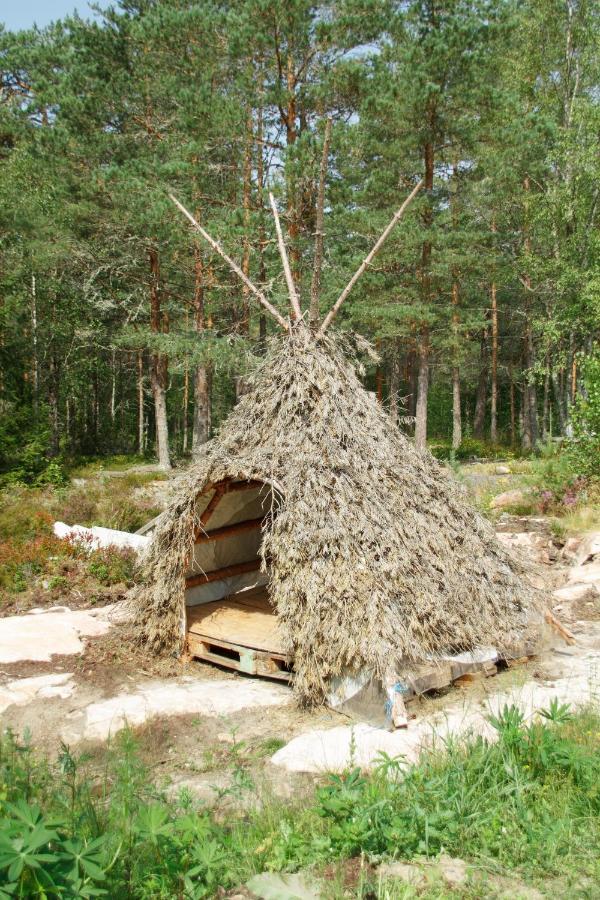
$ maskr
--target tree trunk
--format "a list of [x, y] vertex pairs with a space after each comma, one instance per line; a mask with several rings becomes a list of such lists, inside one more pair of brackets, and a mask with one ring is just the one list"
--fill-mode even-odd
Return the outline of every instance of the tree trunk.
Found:
[[455, 450], [459, 448], [462, 441], [461, 395], [460, 376], [459, 367], [455, 366], [452, 371], [453, 401], [453, 420], [452, 443], [452, 448]]
[[516, 446], [516, 415], [515, 392], [515, 387], [512, 368], [512, 364], [511, 363], [509, 372], [510, 388], [510, 424], [511, 446]]
[[116, 352], [113, 348], [111, 355], [111, 387], [110, 410], [111, 425], [114, 430], [116, 407], [117, 376], [116, 357]]
[[530, 444], [530, 448], [535, 448], [538, 442], [538, 423], [537, 400], [537, 392], [533, 372], [535, 361], [535, 357], [531, 324], [528, 317], [527, 322], [525, 338], [526, 344], [526, 354], [525, 361], [528, 372], [526, 375], [526, 382], [524, 388], [524, 417], [526, 421], [526, 430], [529, 436]]
[[[153, 352], [151, 366], [151, 384], [154, 402], [155, 414], [156, 440], [157, 454], [159, 465], [166, 470], [171, 468], [166, 397], [168, 374], [168, 360], [165, 354], [158, 352]], [[151, 328], [153, 333], [157, 334], [168, 330], [167, 320], [165, 315], [161, 313], [160, 296], [160, 273], [158, 251], [154, 248], [150, 248], [149, 253], [151, 280], [150, 300], [151, 304]]]
[[[427, 412], [428, 400], [430, 343], [429, 326], [423, 322], [421, 326], [418, 341], [419, 370], [418, 374], [415, 435], [415, 443], [418, 449], [424, 449], [426, 445], [427, 431]], [[433, 188], [434, 164], [434, 144], [430, 141], [425, 144], [424, 151], [424, 186], [428, 196], [428, 201], [423, 216], [423, 225], [428, 231], [432, 226], [431, 192]], [[421, 260], [421, 289], [424, 308], [427, 312], [431, 301], [431, 274], [430, 270], [432, 246], [429, 236], [422, 243]], [[428, 117], [433, 120], [433, 111]]]
[[60, 452], [60, 429], [59, 406], [60, 370], [60, 364], [55, 355], [51, 353], [49, 363], [48, 394], [48, 405], [50, 432], [50, 439], [49, 456], [53, 458], [58, 456]]
[[546, 353], [546, 360], [544, 378], [543, 409], [542, 424], [542, 433], [543, 441], [547, 442], [551, 437], [550, 406], [550, 374], [549, 355]]
[[184, 380], [183, 403], [182, 441], [182, 453], [186, 454], [188, 450], [188, 417], [189, 395], [189, 368], [187, 358], [184, 365]]
[[[249, 278], [250, 266], [250, 228], [252, 157], [253, 125], [251, 109], [247, 115], [246, 129], [247, 128], [243, 167], [242, 205], [243, 209], [243, 251], [241, 267], [244, 274]], [[249, 332], [250, 310], [249, 297], [250, 291], [247, 285], [242, 284], [242, 318], [240, 324], [240, 332], [246, 336]]]
[[490, 440], [492, 444], [497, 444], [497, 408], [498, 386], [497, 376], [498, 368], [498, 316], [496, 283], [492, 281], [491, 288], [491, 397], [490, 420]]
[[455, 451], [460, 446], [462, 439], [461, 398], [460, 373], [458, 362], [458, 335], [459, 315], [458, 311], [459, 295], [458, 273], [454, 272], [455, 278], [452, 287], [452, 304], [453, 310], [452, 317], [452, 321], [455, 345], [453, 351], [455, 358], [455, 364], [452, 369], [453, 405], [453, 416], [452, 447]]
[[424, 328], [421, 333], [418, 348], [418, 355], [419, 365], [418, 369], [416, 415], [415, 432], [415, 444], [418, 449], [425, 449], [426, 445], [427, 429], [427, 405], [429, 381], [429, 334], [428, 329]]
[[[295, 177], [286, 172], [286, 195], [287, 201], [288, 229], [290, 244], [289, 254], [292, 276], [298, 287], [300, 275], [300, 256], [298, 243], [299, 233], [299, 227], [298, 190]], [[297, 123], [297, 117], [296, 76], [294, 70], [294, 62], [292, 53], [290, 48], [287, 55], [286, 85], [287, 89], [287, 105], [284, 122], [286, 130], [286, 144], [288, 149], [295, 144], [298, 136]]]
[[482, 439], [484, 435], [486, 407], [488, 381], [489, 379], [489, 332], [487, 326], [482, 333], [480, 352], [480, 365], [473, 425], [473, 435], [478, 439]]
[[144, 431], [144, 381], [143, 358], [143, 351], [139, 350], [137, 354], [137, 390], [138, 412], [138, 454], [143, 455], [145, 450]]
[[[537, 394], [533, 371], [535, 363], [535, 357], [531, 319], [531, 281], [530, 276], [527, 271], [523, 277], [525, 289], [525, 367], [527, 371], [523, 394], [523, 438], [528, 444], [527, 449], [533, 449], [538, 443], [538, 433]], [[528, 197], [530, 189], [530, 178], [526, 176], [523, 183], [524, 193], [523, 238], [524, 251], [527, 258], [531, 253], [531, 242], [528, 219], [529, 205]]]
[[555, 399], [559, 422], [559, 427], [561, 435], [564, 435], [566, 430], [567, 419], [564, 408], [563, 401], [563, 395], [557, 374], [553, 371], [551, 371], [551, 380], [554, 393]]
[[396, 426], [399, 424], [399, 402], [400, 380], [400, 369], [399, 350], [398, 343], [395, 341], [393, 345], [392, 355], [389, 366], [389, 414], [393, 424]]
[[313, 274], [309, 312], [309, 322], [313, 328], [317, 326], [319, 318], [319, 311], [320, 289], [323, 258], [324, 230], [324, 213], [325, 187], [332, 120], [330, 116], [326, 121], [317, 191], [317, 196], [315, 224], [315, 244]]
[[[192, 433], [192, 449], [195, 456], [201, 454], [203, 445], [209, 440], [211, 424], [211, 405], [210, 401], [211, 381], [210, 369], [205, 363], [199, 363], [196, 368], [194, 376], [194, 409]], [[204, 272], [203, 261], [200, 249], [196, 244], [195, 251], [194, 319], [194, 328], [200, 334], [205, 330], [205, 314], [204, 301], [205, 297]]]
[[417, 355], [415, 341], [413, 340], [410, 342], [413, 344], [407, 356], [407, 363], [406, 380], [409, 386], [408, 409], [408, 414], [413, 417], [416, 417], [417, 392], [418, 369], [417, 362]]
[[37, 297], [36, 284], [36, 279], [34, 274], [31, 275], [31, 318], [32, 340], [32, 377], [33, 399], [33, 406], [34, 418], [37, 422], [39, 414], [39, 370], [38, 347]]

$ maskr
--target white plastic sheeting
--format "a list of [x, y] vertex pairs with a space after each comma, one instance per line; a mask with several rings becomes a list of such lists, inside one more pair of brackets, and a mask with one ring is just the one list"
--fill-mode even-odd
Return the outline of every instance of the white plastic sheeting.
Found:
[[[260, 526], [248, 530], [238, 531], [211, 541], [203, 541], [195, 545], [192, 565], [187, 573], [187, 577], [227, 568], [237, 564], [259, 559], [262, 536]], [[251, 488], [240, 482], [244, 489], [226, 491], [214, 510], [206, 527], [207, 534], [224, 527], [262, 518], [272, 511], [273, 493], [271, 486], [263, 482]], [[249, 587], [267, 582], [267, 576], [257, 571], [240, 574], [188, 588], [186, 592], [186, 606], [193, 606], [227, 597]], [[197, 512], [199, 518], [213, 496], [215, 489], [210, 489], [198, 499]]]
[[61, 522], [55, 522], [53, 527], [54, 533], [58, 538], [73, 541], [90, 550], [94, 550], [107, 547], [126, 548], [132, 549], [139, 553], [144, 551], [150, 540], [149, 536], [120, 531], [97, 526], [87, 527], [77, 525], [69, 526]]

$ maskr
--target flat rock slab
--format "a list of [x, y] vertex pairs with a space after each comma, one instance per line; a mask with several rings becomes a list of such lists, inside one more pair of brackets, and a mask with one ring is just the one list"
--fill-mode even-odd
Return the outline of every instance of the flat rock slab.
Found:
[[0, 714], [13, 705], [23, 706], [37, 699], [57, 697], [64, 699], [70, 697], [75, 689], [75, 685], [72, 681], [73, 673], [57, 673], [19, 679], [0, 686]]
[[277, 684], [247, 680], [201, 681], [190, 677], [176, 681], [157, 681], [148, 683], [131, 692], [124, 692], [113, 697], [92, 704], [69, 715], [67, 724], [61, 734], [64, 740], [75, 743], [81, 740], [104, 740], [127, 726], [139, 726], [156, 717], [193, 714], [219, 717], [237, 712], [243, 709], [253, 709], [284, 705], [291, 702], [291, 693], [288, 687]]
[[589, 585], [596, 584], [600, 586], [600, 561], [593, 561], [572, 568], [569, 573], [569, 583], [585, 583]]
[[82, 638], [106, 634], [111, 626], [110, 617], [112, 606], [89, 610], [70, 610], [66, 607], [54, 607], [47, 610], [34, 610], [25, 615], [0, 618], [0, 663], [7, 664], [28, 660], [35, 661], [50, 661], [53, 655], [63, 655], [80, 654], [85, 647]]
[[506, 705], [519, 707], [526, 719], [531, 720], [554, 699], [573, 708], [590, 702], [600, 663], [600, 651], [591, 650], [579, 655], [560, 656], [569, 675], [544, 682], [529, 682], [522, 686], [492, 696], [484, 703], [473, 703], [463, 700], [462, 705], [456, 704], [433, 716], [410, 724], [408, 728], [392, 732], [361, 723], [355, 726], [342, 726], [327, 730], [319, 729], [299, 735], [274, 754], [270, 761], [290, 771], [318, 773], [345, 771], [348, 767], [374, 768], [381, 762], [381, 753], [401, 758], [400, 765], [405, 766], [416, 761], [423, 750], [436, 746], [441, 747], [449, 737], [467, 737], [475, 735], [494, 740], [496, 733], [489, 721], [489, 715], [498, 715]]

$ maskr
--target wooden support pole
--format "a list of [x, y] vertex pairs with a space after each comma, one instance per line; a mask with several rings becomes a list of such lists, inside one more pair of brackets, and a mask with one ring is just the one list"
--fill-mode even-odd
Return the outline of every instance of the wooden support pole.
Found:
[[401, 218], [405, 211], [424, 185], [424, 181], [422, 179], [415, 187], [406, 199], [400, 208], [394, 215], [367, 256], [363, 261], [344, 289], [327, 315], [322, 324], [317, 335], [322, 337], [336, 316], [341, 306], [349, 294], [356, 283], [370, 264], [384, 243], [390, 233], [394, 227]]
[[202, 585], [216, 581], [222, 580], [239, 575], [260, 570], [261, 560], [257, 558], [252, 560], [243, 562], [209, 572], [196, 575], [186, 578], [186, 588]]
[[575, 637], [557, 618], [551, 611], [547, 610], [545, 616], [546, 621], [558, 632], [568, 645], [572, 645], [575, 644]]
[[269, 199], [274, 218], [276, 230], [279, 251], [287, 284], [290, 302], [294, 318], [297, 321], [301, 320], [302, 314], [296, 287], [289, 263], [282, 232], [278, 213], [273, 194], [269, 192]]
[[260, 529], [264, 521], [263, 517], [253, 519], [217, 528], [210, 532], [200, 534], [195, 541], [196, 544], [202, 544], [222, 539], [232, 535], [255, 529]]
[[268, 310], [283, 329], [289, 331], [289, 324], [258, 288], [254, 285], [241, 269], [225, 252], [217, 241], [213, 239], [180, 202], [171, 194], [169, 194], [170, 199], [186, 217], [190, 222], [196, 231], [204, 238], [214, 251], [222, 257], [229, 266], [255, 296], [264, 308]]
[[203, 528], [208, 522], [225, 493], [256, 489], [263, 486], [263, 482], [257, 481], [242, 481], [238, 482], [228, 481], [224, 481], [211, 486], [215, 492], [202, 513], [199, 518], [199, 527], [196, 531], [195, 538], [195, 544], [201, 535], [205, 534]]

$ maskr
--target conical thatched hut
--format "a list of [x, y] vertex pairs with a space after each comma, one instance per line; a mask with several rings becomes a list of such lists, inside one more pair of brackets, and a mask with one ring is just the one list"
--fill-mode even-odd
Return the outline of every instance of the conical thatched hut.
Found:
[[148, 554], [146, 581], [140, 592], [142, 640], [155, 651], [182, 651], [186, 636], [186, 613], [202, 604], [234, 594], [263, 577], [277, 618], [280, 638], [294, 661], [293, 681], [297, 694], [306, 702], [322, 700], [335, 676], [367, 672], [382, 679], [415, 663], [492, 643], [500, 649], [512, 646], [526, 629], [534, 598], [518, 564], [498, 543], [491, 526], [468, 505], [449, 473], [427, 453], [419, 452], [391, 421], [374, 396], [365, 391], [338, 338], [313, 332], [298, 320], [272, 348], [250, 380], [249, 388], [201, 459], [184, 478], [178, 497], [162, 516]]
[[[316, 342], [306, 329], [295, 330], [264, 361], [250, 388], [207, 449], [205, 458], [189, 472], [176, 501], [163, 516], [148, 558], [149, 579], [144, 594], [143, 638], [155, 649], [181, 649], [185, 633], [186, 589], [199, 571], [223, 573], [218, 582], [201, 579], [187, 589], [189, 604], [213, 600], [255, 581], [258, 562], [269, 583], [269, 591], [287, 649], [293, 654], [296, 692], [308, 700], [321, 698], [333, 676], [366, 670], [384, 678], [391, 668], [491, 643], [500, 648], [515, 644], [527, 623], [532, 596], [516, 563], [499, 544], [491, 526], [468, 505], [447, 471], [428, 454], [420, 453], [392, 423], [373, 395], [366, 392], [336, 341], [325, 336]], [[228, 539], [218, 541], [219, 556], [194, 557], [195, 542], [204, 516], [206, 531], [231, 528]], [[250, 521], [247, 531], [230, 527]]]

